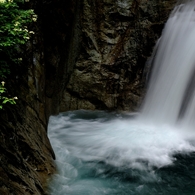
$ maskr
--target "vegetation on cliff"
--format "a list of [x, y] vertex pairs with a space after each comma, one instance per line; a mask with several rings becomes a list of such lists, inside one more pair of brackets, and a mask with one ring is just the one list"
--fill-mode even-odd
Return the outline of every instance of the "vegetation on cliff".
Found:
[[29, 39], [31, 34], [34, 34], [34, 32], [29, 30], [29, 25], [34, 21], [36, 21], [37, 17], [32, 9], [25, 9], [24, 1], [18, 0], [0, 0], [0, 19], [1, 17], [0, 24], [0, 57], [1, 55], [0, 64], [0, 78], [2, 81], [0, 85], [0, 109], [2, 109], [4, 104], [8, 102], [14, 105], [16, 97], [13, 98], [9, 96], [5, 87], [5, 81], [9, 73], [10, 75], [11, 66], [16, 66], [22, 62], [22, 57], [23, 53], [21, 49], [21, 45], [24, 45]]

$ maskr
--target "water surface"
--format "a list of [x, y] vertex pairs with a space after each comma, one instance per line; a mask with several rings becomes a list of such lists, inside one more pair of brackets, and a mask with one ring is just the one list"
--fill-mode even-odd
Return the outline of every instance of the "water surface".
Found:
[[101, 111], [90, 111], [80, 110], [78, 111], [62, 113], [60, 115], [50, 117], [49, 130], [49, 138], [56, 154], [56, 161], [58, 173], [54, 175], [50, 188], [50, 195], [132, 195], [177, 195], [193, 195], [195, 192], [195, 152], [193, 133], [187, 134], [181, 133], [181, 129], [167, 125], [157, 126], [153, 124], [145, 124], [139, 120], [134, 115], [126, 114], [109, 113]]

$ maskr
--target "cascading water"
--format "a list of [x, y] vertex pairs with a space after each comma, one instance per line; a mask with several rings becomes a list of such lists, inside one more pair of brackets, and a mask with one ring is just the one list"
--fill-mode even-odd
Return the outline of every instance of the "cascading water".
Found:
[[82, 110], [63, 113], [57, 116], [50, 117], [49, 130], [49, 136], [56, 155], [56, 163], [58, 171], [53, 177], [49, 191], [49, 195], [142, 195], [174, 195], [178, 194], [187, 195], [191, 195], [195, 194], [195, 145], [195, 137], [193, 132], [187, 129], [192, 129], [194, 123], [195, 101], [194, 79], [195, 75], [195, 1], [185, 1], [184, 3], [177, 6], [170, 15], [154, 55], [153, 64], [153, 69], [148, 91], [140, 115], [126, 114], [108, 113], [101, 111], [86, 111]]
[[149, 120], [151, 119], [157, 122], [170, 123], [175, 124], [178, 120], [181, 115], [184, 121], [187, 120], [187, 121], [192, 120], [190, 118], [195, 116], [192, 114], [195, 109], [195, 103], [193, 98], [194, 94], [194, 89], [195, 85], [194, 81], [195, 73], [195, 39], [195, 1], [188, 1], [188, 3], [177, 5], [171, 14], [167, 22], [158, 46], [154, 61], [153, 73], [150, 82], [149, 87], [142, 112], [143, 119]]

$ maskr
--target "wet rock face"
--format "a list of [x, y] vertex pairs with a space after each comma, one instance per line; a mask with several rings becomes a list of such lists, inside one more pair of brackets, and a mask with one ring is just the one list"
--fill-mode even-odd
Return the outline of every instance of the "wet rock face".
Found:
[[[23, 64], [13, 68], [12, 73], [6, 84], [11, 94], [18, 97], [17, 104], [12, 106], [8, 104], [4, 106], [4, 110], [0, 110], [0, 194], [5, 195], [44, 195], [46, 191], [47, 180], [55, 171], [54, 159], [55, 157], [47, 135], [47, 124], [48, 118], [46, 114], [46, 97], [44, 91], [45, 91], [44, 56], [42, 50], [42, 38], [36, 35], [33, 41], [28, 43], [28, 47], [25, 51], [25, 55], [23, 55]], [[38, 26], [34, 30], [38, 33]]]
[[[38, 195], [44, 195], [46, 191], [46, 187], [48, 178], [54, 173], [55, 167], [53, 162], [54, 156], [50, 143], [47, 137], [46, 128], [45, 124], [41, 122], [38, 113], [29, 106], [22, 104], [18, 103], [18, 105], [13, 108], [7, 108], [7, 112], [1, 113], [0, 136], [0, 152], [1, 156], [0, 161], [0, 194], [5, 195], [22, 195], [20, 194], [31, 195], [33, 194]], [[18, 108], [21, 111], [18, 115]]]
[[0, 110], [0, 195], [42, 195], [46, 194], [48, 181], [50, 177], [56, 170], [54, 163], [55, 156], [47, 136], [47, 128], [49, 115], [58, 113], [59, 101], [61, 96], [61, 92], [71, 70], [71, 66], [67, 68], [67, 58], [64, 54], [69, 47], [69, 42], [71, 35], [75, 9], [75, 5], [73, 1], [66, 1], [66, 5], [63, 1], [46, 1], [32, 0], [25, 4], [34, 9], [38, 17], [38, 21], [31, 27], [35, 34], [24, 49], [21, 48], [23, 59], [23, 64], [13, 67], [9, 80], [6, 85], [11, 95], [18, 97], [17, 104], [12, 106], [8, 104], [4, 106], [4, 110]]
[[43, 7], [39, 4], [38, 10], [40, 14], [42, 25], [41, 25], [44, 43], [44, 60], [45, 66], [45, 94], [48, 107], [46, 111], [48, 115], [53, 114], [57, 114], [59, 111], [59, 103], [61, 99], [61, 95], [64, 88], [72, 72], [75, 63], [75, 59], [78, 54], [78, 44], [79, 30], [75, 23], [78, 17], [79, 12], [78, 7], [78, 1], [69, 0], [65, 1], [61, 0], [53, 1], [55, 0], [47, 2], [47, 1], [44, 2]]
[[144, 86], [144, 78], [143, 71], [146, 61], [151, 54], [155, 43], [159, 37], [169, 14], [175, 4], [175, 0], [155, 0], [151, 1], [145, 0], [83, 0], [80, 6], [80, 19], [78, 23], [82, 32], [79, 43], [81, 49], [78, 57], [76, 61], [74, 70], [67, 84], [60, 107], [62, 111], [78, 109], [97, 109], [120, 110], [135, 111], [138, 107], [140, 103]]

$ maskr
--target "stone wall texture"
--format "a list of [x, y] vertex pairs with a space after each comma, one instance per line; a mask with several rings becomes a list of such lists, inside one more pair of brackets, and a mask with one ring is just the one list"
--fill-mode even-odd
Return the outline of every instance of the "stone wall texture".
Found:
[[151, 54], [156, 41], [159, 37], [169, 14], [175, 3], [175, 0], [98, 0], [83, 0], [80, 6], [80, 16], [77, 25], [81, 31], [78, 44], [80, 51], [76, 59], [75, 67], [65, 89], [60, 107], [60, 111], [80, 109], [99, 109], [116, 110], [135, 111], [139, 106], [141, 101], [145, 82], [143, 72], [146, 61]]

